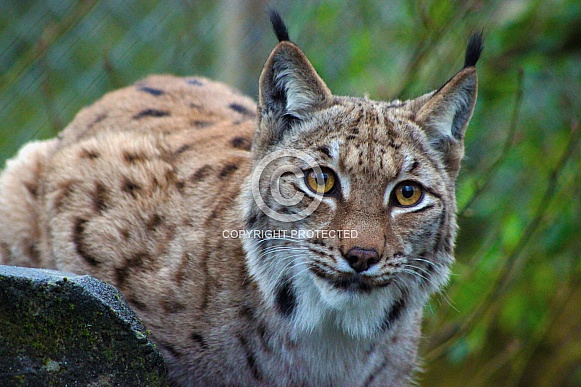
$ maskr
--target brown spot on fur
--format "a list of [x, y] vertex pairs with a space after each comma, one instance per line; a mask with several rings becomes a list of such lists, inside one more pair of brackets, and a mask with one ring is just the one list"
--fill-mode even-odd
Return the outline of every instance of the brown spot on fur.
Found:
[[182, 281], [184, 280], [186, 268], [188, 266], [190, 258], [187, 252], [183, 252], [181, 258], [180, 263], [174, 277], [177, 282], [177, 283], [181, 285]]
[[388, 145], [396, 150], [399, 150], [401, 146], [401, 142], [397, 142], [397, 143], [392, 139], [390, 139]]
[[403, 311], [406, 306], [407, 301], [405, 296], [403, 296], [395, 302], [391, 307], [386, 315], [382, 325], [381, 329], [384, 330], [390, 329], [393, 325], [400, 317]]
[[253, 308], [246, 304], [245, 304], [243, 305], [242, 305], [239, 311], [239, 315], [242, 319], [247, 320], [251, 322], [255, 320], [255, 316]]
[[100, 153], [98, 151], [89, 149], [82, 149], [79, 154], [79, 157], [83, 159], [87, 159], [92, 160], [96, 159], [100, 157]]
[[141, 188], [139, 185], [132, 181], [128, 178], [125, 178], [122, 183], [121, 190], [126, 193], [131, 195], [134, 199], [137, 195], [137, 194]]
[[166, 313], [177, 313], [182, 311], [186, 309], [186, 305], [182, 303], [175, 301], [167, 299], [163, 299], [165, 300], [162, 300], [161, 305], [163, 309]]
[[286, 317], [290, 317], [293, 313], [296, 308], [297, 304], [296, 295], [294, 290], [289, 280], [287, 279], [282, 279], [280, 284], [275, 292], [275, 300], [277, 308], [282, 315]]
[[183, 356], [183, 354], [178, 351], [171, 345], [167, 343], [161, 342], [159, 341], [161, 340], [157, 340], [157, 345], [164, 351], [168, 352], [175, 358], [179, 358]]
[[150, 94], [154, 96], [159, 96], [164, 94], [166, 93], [162, 90], [153, 88], [146, 86], [142, 86], [138, 88], [138, 90], [143, 91]]
[[166, 182], [171, 183], [175, 181], [176, 175], [175, 171], [170, 167], [166, 169], [164, 173], [164, 178]]
[[371, 385], [374, 381], [377, 375], [387, 366], [389, 362], [389, 358], [387, 357], [386, 357], [379, 366], [378, 366], [370, 373], [368, 378], [367, 379], [362, 385], [366, 386]]
[[[204, 285], [201, 293], [202, 299], [200, 303], [200, 310], [205, 311], [208, 306], [211, 293], [214, 292], [219, 291], [220, 286], [220, 282], [216, 281], [210, 272], [208, 267], [210, 259], [209, 258], [209, 252], [210, 248], [216, 251], [220, 251], [223, 240], [222, 238], [215, 239], [212, 237], [210, 232], [206, 232], [202, 241], [202, 250], [200, 255], [201, 259], [200, 263], [202, 274], [202, 278], [204, 278]], [[201, 228], [205, 230], [210, 230], [214, 220], [211, 215], [210, 217], [206, 218]], [[218, 209], [224, 205], [223, 198], [222, 196], [219, 201], [215, 204], [215, 208], [212, 212], [213, 215]]]
[[244, 336], [238, 334], [238, 339], [241, 346], [244, 352], [248, 366], [254, 379], [259, 381], [263, 379], [262, 375], [258, 367], [257, 361], [255, 356], [251, 349], [247, 340]]
[[130, 272], [134, 268], [143, 268], [145, 263], [151, 260], [151, 256], [149, 254], [142, 252], [135, 254], [126, 260], [125, 264], [121, 267], [115, 269], [116, 281], [116, 286], [121, 289], [123, 287]]
[[238, 166], [235, 164], [231, 163], [227, 163], [222, 169], [219, 174], [219, 177], [222, 178], [226, 177], [231, 174], [238, 170]]
[[251, 111], [245, 107], [241, 105], [236, 103], [233, 103], [229, 105], [229, 108], [233, 110], [238, 113], [245, 115], [251, 116], [255, 116], [255, 113]]
[[140, 267], [140, 268], [144, 267], [146, 263], [151, 261], [153, 259], [152, 258], [149, 254], [144, 252], [134, 254], [130, 259], [127, 260], [127, 266], [130, 267]]
[[102, 113], [98, 115], [93, 122], [87, 125], [87, 129], [89, 130], [94, 126], [102, 121], [108, 117], [109, 116], [105, 113]]
[[192, 182], [197, 182], [204, 179], [210, 175], [213, 169], [210, 165], [204, 165], [204, 166], [198, 169], [195, 173], [190, 176], [189, 180]]
[[200, 346], [204, 350], [208, 348], [207, 342], [206, 341], [200, 334], [196, 332], [192, 332], [192, 333], [190, 336], [191, 339]]
[[329, 148], [324, 146], [320, 146], [322, 147], [317, 148], [318, 151], [324, 154], [329, 157], [331, 157], [331, 154]]
[[159, 117], [170, 116], [170, 114], [168, 111], [164, 111], [155, 109], [146, 109], [138, 113], [133, 116], [133, 119], [140, 119], [146, 117]]
[[128, 268], [126, 267], [119, 267], [115, 269], [115, 285], [117, 288], [122, 289], [125, 284], [125, 279], [126, 281], [128, 274], [129, 276]]
[[251, 147], [251, 141], [248, 139], [244, 137], [234, 137], [230, 142], [230, 144], [235, 148], [250, 151]]
[[87, 220], [82, 218], [77, 218], [74, 223], [73, 234], [73, 243], [75, 247], [77, 254], [83, 258], [88, 265], [95, 267], [101, 264], [92, 254], [90, 254], [84, 240], [84, 233]]
[[192, 120], [191, 122], [190, 120], [190, 125], [195, 127], [198, 128], [204, 128], [209, 127], [214, 125], [215, 123], [211, 121], [201, 120]]
[[148, 159], [146, 155], [142, 153], [137, 153], [130, 151], [124, 151], [122, 156], [124, 161], [130, 164], [147, 161], [147, 159]]
[[245, 224], [251, 228], [257, 221], [257, 215], [254, 213], [250, 213], [245, 219]]
[[58, 184], [57, 191], [58, 191], [54, 199], [54, 205], [57, 211], [61, 210], [63, 204], [65, 200], [69, 198], [73, 190], [75, 182], [74, 180], [68, 180]]
[[272, 350], [268, 344], [267, 338], [268, 336], [266, 325], [263, 323], [259, 323], [256, 329], [257, 334], [260, 340], [263, 350], [268, 353], [272, 352]]
[[100, 183], [96, 182], [94, 190], [92, 194], [93, 207], [94, 211], [100, 214], [108, 208], [107, 206], [108, 194], [106, 187]]
[[157, 213], [152, 216], [151, 216], [147, 222], [146, 227], [148, 231], [155, 231], [163, 222], [163, 217]]
[[176, 189], [181, 193], [185, 192], [184, 191], [185, 184], [184, 181], [179, 180], [175, 182]]
[[36, 198], [38, 194], [38, 187], [36, 184], [32, 183], [24, 183], [24, 186], [29, 193], [30, 193], [32, 197]]
[[[209, 233], [206, 233], [205, 237], [204, 237], [202, 246], [201, 263], [202, 278], [204, 278], [204, 283], [201, 294], [202, 298], [200, 305], [200, 309], [204, 312], [207, 308], [209, 303], [210, 293], [210, 280], [214, 280], [213, 279], [209, 272], [208, 265], [209, 258], [208, 257], [208, 251], [207, 247], [209, 243]], [[208, 218], [204, 225], [206, 226], [209, 222]]]
[[174, 153], [175, 155], [179, 155], [191, 149], [192, 145], [190, 144], [182, 144]]
[[120, 230], [121, 237], [126, 241], [130, 238], [130, 231], [126, 228], [124, 228]]
[[140, 301], [133, 296], [129, 296], [129, 297], [126, 296], [127, 301], [133, 306], [140, 310], [144, 311], [148, 310], [148, 305]]

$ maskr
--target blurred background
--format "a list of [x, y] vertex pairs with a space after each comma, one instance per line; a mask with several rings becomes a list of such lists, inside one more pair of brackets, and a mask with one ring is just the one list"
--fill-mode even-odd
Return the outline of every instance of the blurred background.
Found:
[[356, 1], [220, 1], [198, 0], [145, 1], [0, 0], [0, 166], [29, 140], [53, 137], [72, 119], [78, 110], [111, 90], [131, 84], [150, 73], [199, 74], [232, 84], [256, 99], [258, 78], [263, 64], [276, 42], [265, 12], [269, 5], [279, 9], [290, 29], [290, 37], [302, 48], [335, 95], [369, 96], [374, 99], [411, 98], [439, 87], [462, 67], [466, 42], [471, 32], [485, 30], [485, 51], [478, 65], [480, 85], [478, 103], [466, 137], [466, 156], [458, 184], [460, 230], [454, 274], [446, 292], [434, 298], [427, 308], [422, 351], [425, 372], [418, 378], [422, 386], [581, 386], [581, 151], [578, 123], [581, 111], [581, 2], [577, 0], [437, 1], [372, 0]]

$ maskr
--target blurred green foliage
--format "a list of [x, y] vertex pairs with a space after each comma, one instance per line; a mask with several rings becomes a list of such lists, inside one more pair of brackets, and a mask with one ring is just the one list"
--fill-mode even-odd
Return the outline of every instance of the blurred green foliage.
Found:
[[[335, 94], [365, 95], [375, 99], [411, 98], [438, 87], [461, 68], [465, 46], [470, 32], [485, 30], [485, 51], [478, 66], [480, 82], [479, 101], [466, 138], [466, 156], [458, 184], [460, 234], [457, 243], [457, 261], [450, 287], [427, 307], [423, 347], [425, 373], [420, 376], [421, 385], [470, 386], [484, 385], [527, 386], [581, 385], [581, 161], [578, 122], [581, 108], [581, 4], [578, 0], [440, 1], [369, 0], [354, 2], [337, 1], [290, 2], [281, 0], [267, 2], [281, 11], [290, 29], [292, 39], [300, 45]], [[27, 141], [55, 136], [78, 111], [112, 89], [127, 85], [151, 73], [199, 74], [224, 81], [255, 97], [261, 66], [276, 43], [266, 18], [266, 1], [243, 1], [177, 0], [161, 2], [140, 0], [122, 1], [21, 0], [0, 2], [0, 164], [10, 157]]]

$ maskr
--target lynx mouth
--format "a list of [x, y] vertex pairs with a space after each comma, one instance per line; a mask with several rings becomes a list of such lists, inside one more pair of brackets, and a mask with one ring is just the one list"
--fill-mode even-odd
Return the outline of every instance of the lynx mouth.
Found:
[[355, 292], [368, 293], [376, 289], [388, 286], [392, 283], [392, 278], [381, 278], [371, 277], [357, 273], [350, 273], [338, 272], [334, 270], [330, 271], [315, 264], [309, 266], [310, 271], [317, 277], [323, 280], [334, 288], [344, 291]]

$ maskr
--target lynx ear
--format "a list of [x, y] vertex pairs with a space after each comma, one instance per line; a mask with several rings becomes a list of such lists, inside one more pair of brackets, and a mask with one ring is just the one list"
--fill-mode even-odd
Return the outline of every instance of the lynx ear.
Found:
[[290, 42], [282, 41], [272, 52], [265, 66], [260, 79], [259, 104], [261, 109], [280, 115], [289, 115], [299, 119], [304, 119], [311, 110], [320, 108], [328, 104], [331, 99], [331, 92], [304, 55], [297, 46]]
[[424, 95], [411, 103], [417, 107], [416, 120], [425, 131], [435, 149], [443, 153], [450, 171], [457, 172], [463, 153], [463, 140], [466, 129], [475, 107], [478, 87], [477, 76], [475, 65], [478, 60], [483, 47], [481, 34], [475, 34], [471, 38], [467, 48], [464, 68], [443, 86], [433, 93]]
[[[277, 13], [273, 12], [270, 17], [276, 34], [280, 41], [271, 54], [266, 63], [260, 78], [259, 93], [259, 106], [262, 118], [267, 117], [276, 122], [270, 122], [271, 130], [283, 131], [294, 120], [303, 120], [314, 111], [328, 106], [332, 99], [332, 94], [306, 57], [299, 48], [288, 40], [288, 33], [284, 24]], [[281, 133], [277, 133], [275, 137], [279, 137]]]
[[416, 121], [422, 125], [428, 133], [428, 135], [436, 140], [440, 137], [449, 137], [459, 140], [463, 139], [466, 128], [471, 117], [475, 106], [477, 95], [477, 76], [475, 67], [469, 67], [461, 71], [430, 97], [419, 110], [416, 116]]

